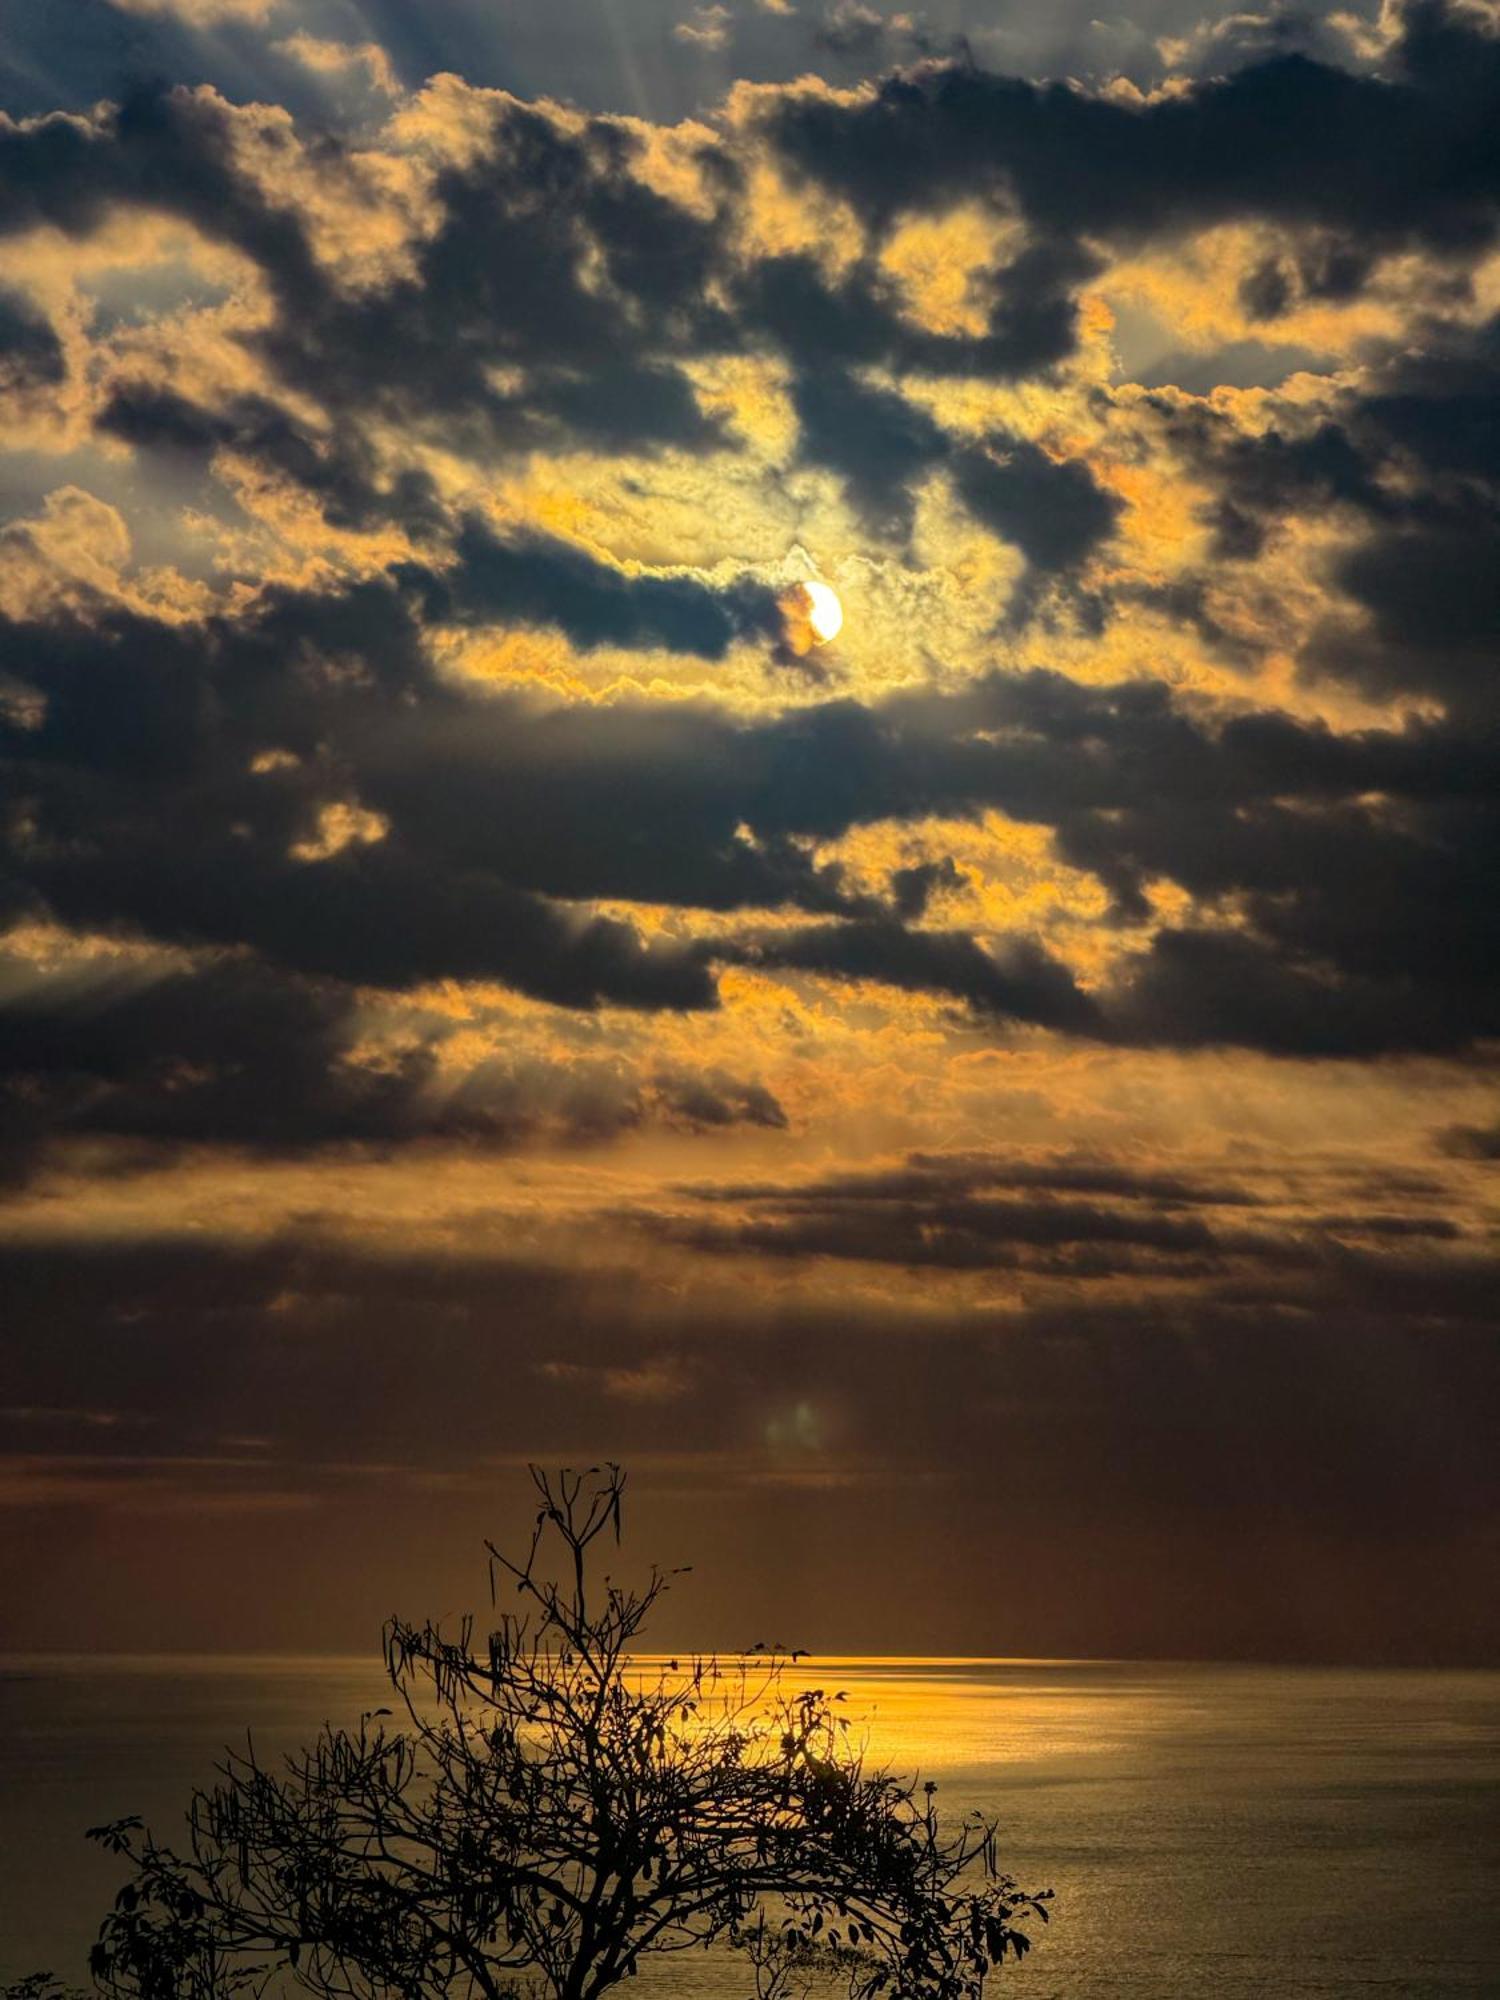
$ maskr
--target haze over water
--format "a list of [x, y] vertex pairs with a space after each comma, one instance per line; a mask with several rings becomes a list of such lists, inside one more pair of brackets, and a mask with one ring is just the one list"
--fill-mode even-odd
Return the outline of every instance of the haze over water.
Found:
[[[1203, 1997], [1405, 1994], [1423, 2000], [1494, 1992], [1500, 1963], [1496, 1834], [1500, 1819], [1500, 1673], [1087, 1662], [812, 1660], [800, 1662], [795, 1683], [846, 1689], [852, 1726], [868, 1721], [872, 1757], [938, 1780], [940, 1806], [954, 1814], [977, 1806], [1001, 1820], [1001, 1860], [1027, 1887], [1055, 1887], [1058, 1912], [1031, 1959], [999, 1983], [1027, 2000], [1198, 2000]], [[0, 1668], [0, 1977], [42, 1966], [76, 1977], [115, 1880], [111, 1864], [81, 1840], [84, 1826], [137, 1810], [168, 1836], [192, 1783], [209, 1779], [217, 1754], [251, 1727], [261, 1753], [305, 1741], [325, 1718], [349, 1722], [385, 1698], [378, 1663], [331, 1659], [74, 1657], [6, 1661]], [[662, 1996], [742, 1996], [745, 1969], [696, 1956], [652, 1968], [649, 1986]]]

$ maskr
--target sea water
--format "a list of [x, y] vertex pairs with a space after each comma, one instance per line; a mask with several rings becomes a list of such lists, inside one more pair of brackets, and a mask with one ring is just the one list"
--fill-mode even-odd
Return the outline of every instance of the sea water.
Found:
[[[1018, 2000], [1217, 2000], [1383, 1995], [1429, 2000], [1500, 1993], [1500, 1674], [1131, 1663], [817, 1660], [798, 1662], [797, 1682], [847, 1691], [843, 1709], [868, 1736], [871, 1756], [938, 1782], [939, 1807], [955, 1814], [977, 1807], [1000, 1822], [1000, 1861], [1027, 1887], [1056, 1889], [1055, 1915], [1030, 1958], [995, 1983]], [[189, 1786], [211, 1780], [217, 1756], [252, 1733], [262, 1755], [296, 1745], [327, 1719], [350, 1723], [386, 1697], [378, 1661], [97, 1657], [0, 1661], [0, 1978], [43, 1966], [81, 1980], [86, 1950], [120, 1875], [118, 1864], [81, 1839], [86, 1825], [138, 1811], [165, 1837], [175, 1830]], [[669, 1961], [632, 1987], [641, 2000], [743, 2000], [751, 1982], [733, 1963], [695, 1956]]]

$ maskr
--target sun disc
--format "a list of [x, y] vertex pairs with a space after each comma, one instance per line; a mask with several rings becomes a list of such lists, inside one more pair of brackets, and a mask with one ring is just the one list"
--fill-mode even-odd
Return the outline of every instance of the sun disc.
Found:
[[818, 579], [804, 583], [808, 607], [808, 622], [816, 644], [827, 643], [837, 636], [843, 625], [843, 609], [839, 598], [831, 586]]

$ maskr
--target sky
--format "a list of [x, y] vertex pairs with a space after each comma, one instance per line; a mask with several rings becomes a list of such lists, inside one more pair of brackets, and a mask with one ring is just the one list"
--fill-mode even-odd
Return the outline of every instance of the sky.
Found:
[[663, 1644], [779, 1642], [836, 1651], [1462, 1662], [1500, 1659], [1496, 1500], [1500, 979], [1500, 7], [1450, 0], [1259, 12], [1140, 0], [1127, 15], [1040, 4], [627, 0], [10, 0], [0, 34], [0, 1637], [12, 1648], [365, 1650], [388, 1612], [449, 1615], [483, 1598], [482, 1538], [525, 1531], [528, 1460], [629, 1468], [628, 1552], [691, 1568], [663, 1606]]

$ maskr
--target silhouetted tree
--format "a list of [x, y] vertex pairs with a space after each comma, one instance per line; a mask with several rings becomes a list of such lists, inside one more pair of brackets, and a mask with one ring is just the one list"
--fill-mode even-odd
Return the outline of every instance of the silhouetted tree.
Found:
[[[593, 1577], [593, 1547], [607, 1530], [618, 1540], [625, 1475], [613, 1468], [552, 1476], [533, 1470], [539, 1503], [530, 1550], [516, 1561], [491, 1546], [491, 1593], [508, 1583], [523, 1602], [478, 1646], [469, 1620], [454, 1635], [393, 1620], [385, 1632], [385, 1663], [401, 1709], [367, 1715], [354, 1732], [327, 1726], [314, 1744], [271, 1769], [250, 1752], [227, 1759], [218, 1787], [193, 1795], [185, 1855], [160, 1845], [132, 1819], [93, 1832], [133, 1865], [92, 1955], [94, 1980], [106, 1994], [177, 2000], [298, 1990], [348, 1996], [534, 1996], [590, 2000], [634, 1973], [645, 1956], [724, 1944], [744, 1952], [760, 2000], [834, 1977], [853, 1995], [963, 2000], [981, 1993], [990, 1970], [1029, 1948], [1021, 1920], [1046, 1914], [1046, 1894], [1024, 1894], [996, 1868], [994, 1828], [976, 1815], [948, 1828], [938, 1822], [931, 1783], [917, 1789], [866, 1763], [831, 1695], [791, 1686], [793, 1657], [777, 1652], [651, 1663], [632, 1652], [669, 1577], [655, 1570], [638, 1590]], [[550, 1546], [561, 1558], [562, 1579], [550, 1579], [543, 1558]]]

